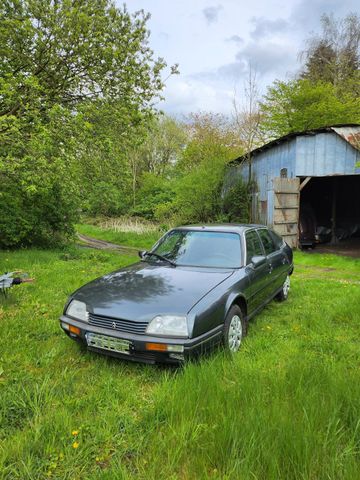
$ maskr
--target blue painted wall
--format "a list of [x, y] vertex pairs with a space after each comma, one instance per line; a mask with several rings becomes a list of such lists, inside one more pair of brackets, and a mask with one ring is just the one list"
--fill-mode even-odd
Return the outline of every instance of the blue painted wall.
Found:
[[[360, 160], [360, 153], [338, 134], [334, 132], [326, 132], [309, 135], [299, 135], [255, 154], [252, 160], [252, 175], [258, 186], [258, 192], [255, 199], [259, 213], [259, 222], [272, 225], [273, 200], [272, 179], [280, 176], [281, 169], [286, 168], [288, 178], [312, 176], [345, 175], [360, 174], [360, 168], [355, 166]], [[248, 178], [248, 165], [246, 161], [242, 165], [230, 167], [224, 185], [225, 190], [241, 176], [246, 182]]]
[[305, 135], [296, 137], [296, 176], [317, 176], [340, 175], [360, 174], [360, 168], [356, 168], [356, 163], [360, 161], [360, 153], [345, 140], [335, 133], [326, 132], [308, 136]]

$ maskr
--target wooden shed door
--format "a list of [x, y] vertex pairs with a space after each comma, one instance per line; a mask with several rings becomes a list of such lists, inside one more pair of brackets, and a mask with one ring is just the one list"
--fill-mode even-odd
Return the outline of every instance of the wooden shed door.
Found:
[[300, 195], [299, 191], [300, 179], [296, 178], [286, 179], [288, 178], [274, 178], [273, 181], [273, 229], [284, 238], [284, 239], [291, 247], [296, 248], [298, 245], [298, 231], [299, 209], [299, 199]]

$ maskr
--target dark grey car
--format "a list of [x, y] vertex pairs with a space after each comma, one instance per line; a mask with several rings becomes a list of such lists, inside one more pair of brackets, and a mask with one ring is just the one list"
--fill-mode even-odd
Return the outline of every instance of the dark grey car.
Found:
[[267, 303], [275, 297], [282, 301], [287, 298], [290, 286], [290, 276], [293, 270], [293, 256], [291, 248], [276, 234], [266, 227], [258, 225], [208, 225], [179, 227], [169, 231], [155, 245], [151, 251], [140, 252], [141, 261], [92, 281], [79, 289], [70, 296], [60, 320], [63, 330], [71, 337], [85, 343], [90, 350], [135, 361], [177, 363], [221, 343], [231, 352], [237, 351], [247, 330], [249, 320]]

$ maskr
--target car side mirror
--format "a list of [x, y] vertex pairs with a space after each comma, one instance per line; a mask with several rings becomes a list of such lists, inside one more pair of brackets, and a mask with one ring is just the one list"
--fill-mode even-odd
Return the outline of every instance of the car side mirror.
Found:
[[144, 250], [142, 251], [138, 251], [138, 254], [141, 259], [143, 259], [145, 256], [147, 252], [148, 251]]
[[266, 263], [266, 257], [261, 255], [257, 256], [253, 256], [251, 259], [251, 262], [254, 268], [257, 268]]

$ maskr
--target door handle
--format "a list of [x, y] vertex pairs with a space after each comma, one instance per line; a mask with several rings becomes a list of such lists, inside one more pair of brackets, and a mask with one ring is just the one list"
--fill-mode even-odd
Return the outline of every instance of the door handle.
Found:
[[273, 268], [272, 265], [273, 264], [270, 264], [268, 265], [269, 273], [272, 273]]

